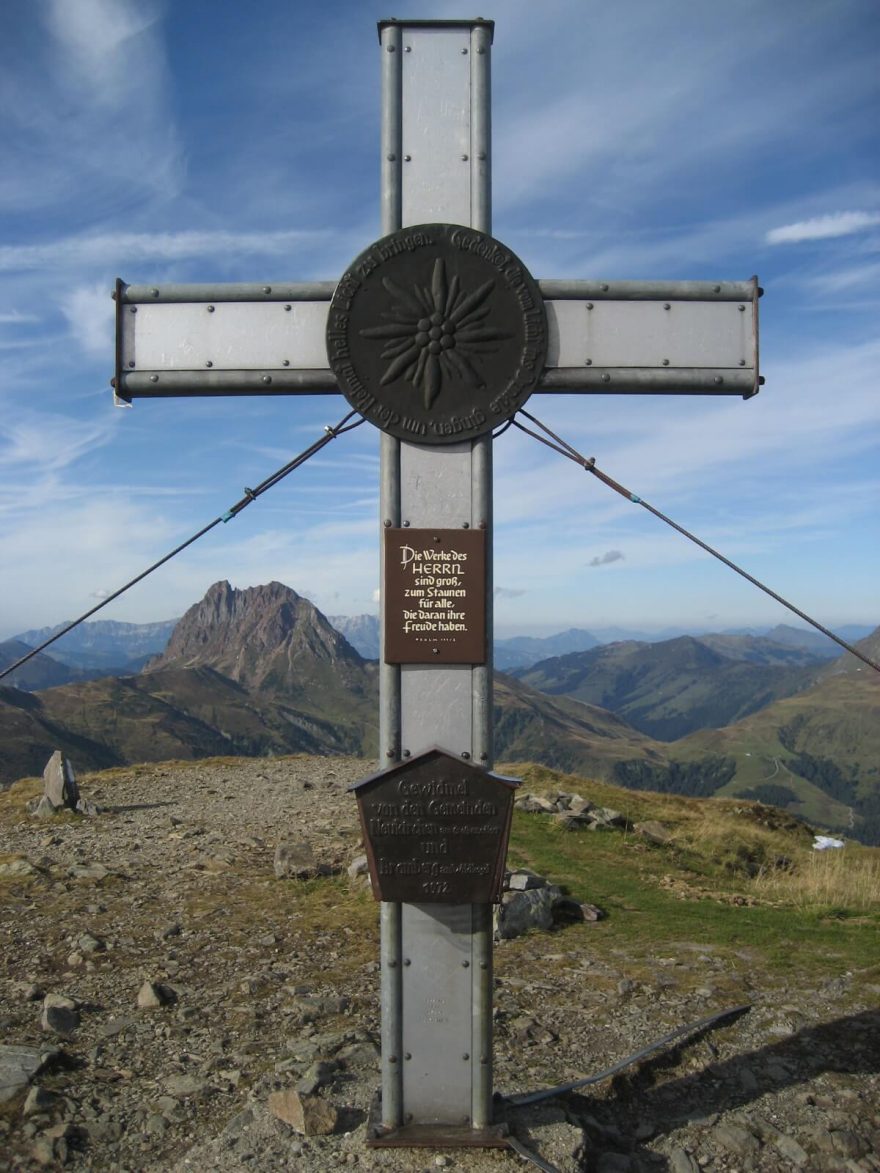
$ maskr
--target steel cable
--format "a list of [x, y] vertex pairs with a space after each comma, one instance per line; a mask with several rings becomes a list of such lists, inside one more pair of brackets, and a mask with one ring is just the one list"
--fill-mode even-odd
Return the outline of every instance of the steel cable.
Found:
[[274, 486], [338, 436], [361, 425], [364, 421], [363, 416], [353, 423], [348, 422], [358, 413], [351, 411], [334, 427], [325, 426], [325, 434], [254, 488], [245, 488], [243, 497], [224, 513], [215, 519], [89, 610], [0, 672], [0, 681], [127, 591], [202, 537], [219, 524], [228, 522], [266, 491]]
[[523, 410], [519, 412], [544, 432], [544, 436], [523, 425], [515, 417], [512, 422], [520, 430], [583, 468], [631, 503], [639, 504], [649, 512], [718, 560], [871, 668], [880, 673], [880, 665], [732, 561], [639, 496], [633, 493], [596, 466], [595, 458], [587, 458], [530, 413]]

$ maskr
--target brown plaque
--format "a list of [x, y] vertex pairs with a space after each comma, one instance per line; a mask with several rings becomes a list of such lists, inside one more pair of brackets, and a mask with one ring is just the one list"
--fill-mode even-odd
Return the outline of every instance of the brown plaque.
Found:
[[466, 529], [429, 529], [391, 528], [385, 530], [384, 565], [384, 660], [389, 663], [458, 663], [481, 664], [486, 663], [486, 602], [485, 531]]
[[496, 902], [500, 896], [515, 791], [519, 780], [503, 777], [439, 749], [433, 749], [354, 784], [352, 789], [356, 795], [374, 896], [378, 900], [399, 902], [460, 904]]
[[338, 284], [330, 306], [326, 338], [329, 363], [348, 402], [385, 433], [417, 443], [444, 444], [481, 436], [512, 417], [529, 397], [543, 371], [547, 349], [547, 318], [539, 288], [521, 261], [503, 244], [480, 231], [453, 224], [428, 224], [406, 227], [374, 243], [355, 259]]

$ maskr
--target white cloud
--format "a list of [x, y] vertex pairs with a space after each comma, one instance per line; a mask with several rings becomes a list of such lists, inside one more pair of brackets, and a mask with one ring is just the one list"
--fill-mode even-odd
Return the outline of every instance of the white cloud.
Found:
[[880, 223], [880, 213], [872, 213], [861, 211], [843, 211], [819, 216], [803, 221], [793, 223], [768, 231], [765, 238], [768, 244], [786, 244], [840, 237], [864, 231]]
[[118, 232], [73, 236], [35, 245], [9, 245], [0, 247], [0, 271], [17, 271], [39, 269], [60, 265], [107, 265], [127, 261], [167, 262], [203, 257], [260, 255], [265, 256], [284, 255], [287, 250], [306, 242], [328, 238], [332, 234], [330, 229], [268, 232], [188, 231], [150, 234]]
[[7, 20], [3, 33], [7, 42], [0, 92], [4, 118], [4, 166], [0, 175], [0, 209], [21, 215], [64, 210], [80, 202], [92, 222], [108, 212], [138, 204], [155, 195], [164, 199], [179, 192], [184, 174], [182, 151], [169, 103], [170, 88], [166, 56], [156, 19], [157, 5], [129, 0], [56, 0], [35, 6], [29, 23], [20, 4], [18, 22]]
[[106, 360], [113, 352], [114, 306], [104, 283], [75, 288], [61, 307], [62, 311], [70, 326], [71, 333], [87, 355]]
[[40, 320], [37, 315], [30, 313], [24, 313], [14, 310], [8, 311], [0, 311], [0, 324], [5, 325], [21, 325], [35, 323]]

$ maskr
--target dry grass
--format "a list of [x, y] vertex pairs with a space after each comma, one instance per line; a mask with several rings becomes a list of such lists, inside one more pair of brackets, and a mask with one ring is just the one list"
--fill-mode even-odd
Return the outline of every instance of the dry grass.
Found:
[[843, 849], [814, 851], [787, 870], [763, 868], [753, 881], [756, 892], [801, 908], [851, 910], [861, 912], [880, 911], [880, 851], [850, 843]]

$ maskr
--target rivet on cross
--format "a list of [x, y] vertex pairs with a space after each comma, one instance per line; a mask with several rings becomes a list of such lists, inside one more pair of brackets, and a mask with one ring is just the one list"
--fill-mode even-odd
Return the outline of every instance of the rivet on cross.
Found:
[[380, 721], [381, 767], [392, 770], [404, 795], [407, 761], [420, 771], [422, 798], [409, 794], [414, 816], [378, 821], [373, 864], [381, 869], [381, 834], [399, 834], [396, 868], [422, 876], [419, 901], [382, 900], [381, 909], [382, 1091], [372, 1144], [504, 1144], [502, 1130], [492, 1124], [492, 919], [490, 903], [444, 902], [437, 858], [459, 839], [457, 859], [468, 860], [467, 833], [479, 831], [471, 815], [430, 814], [424, 790], [425, 763], [442, 762], [432, 786], [468, 792], [468, 776], [492, 765], [492, 429], [514, 415], [531, 393], [754, 394], [757, 390], [757, 279], [739, 282], [533, 281], [520, 260], [491, 236], [489, 64], [494, 22], [478, 21], [382, 21], [379, 26], [382, 83], [381, 238], [359, 255], [338, 283], [138, 286], [117, 283], [116, 401], [173, 396], [343, 394], [381, 430], [380, 526], [384, 536]]

